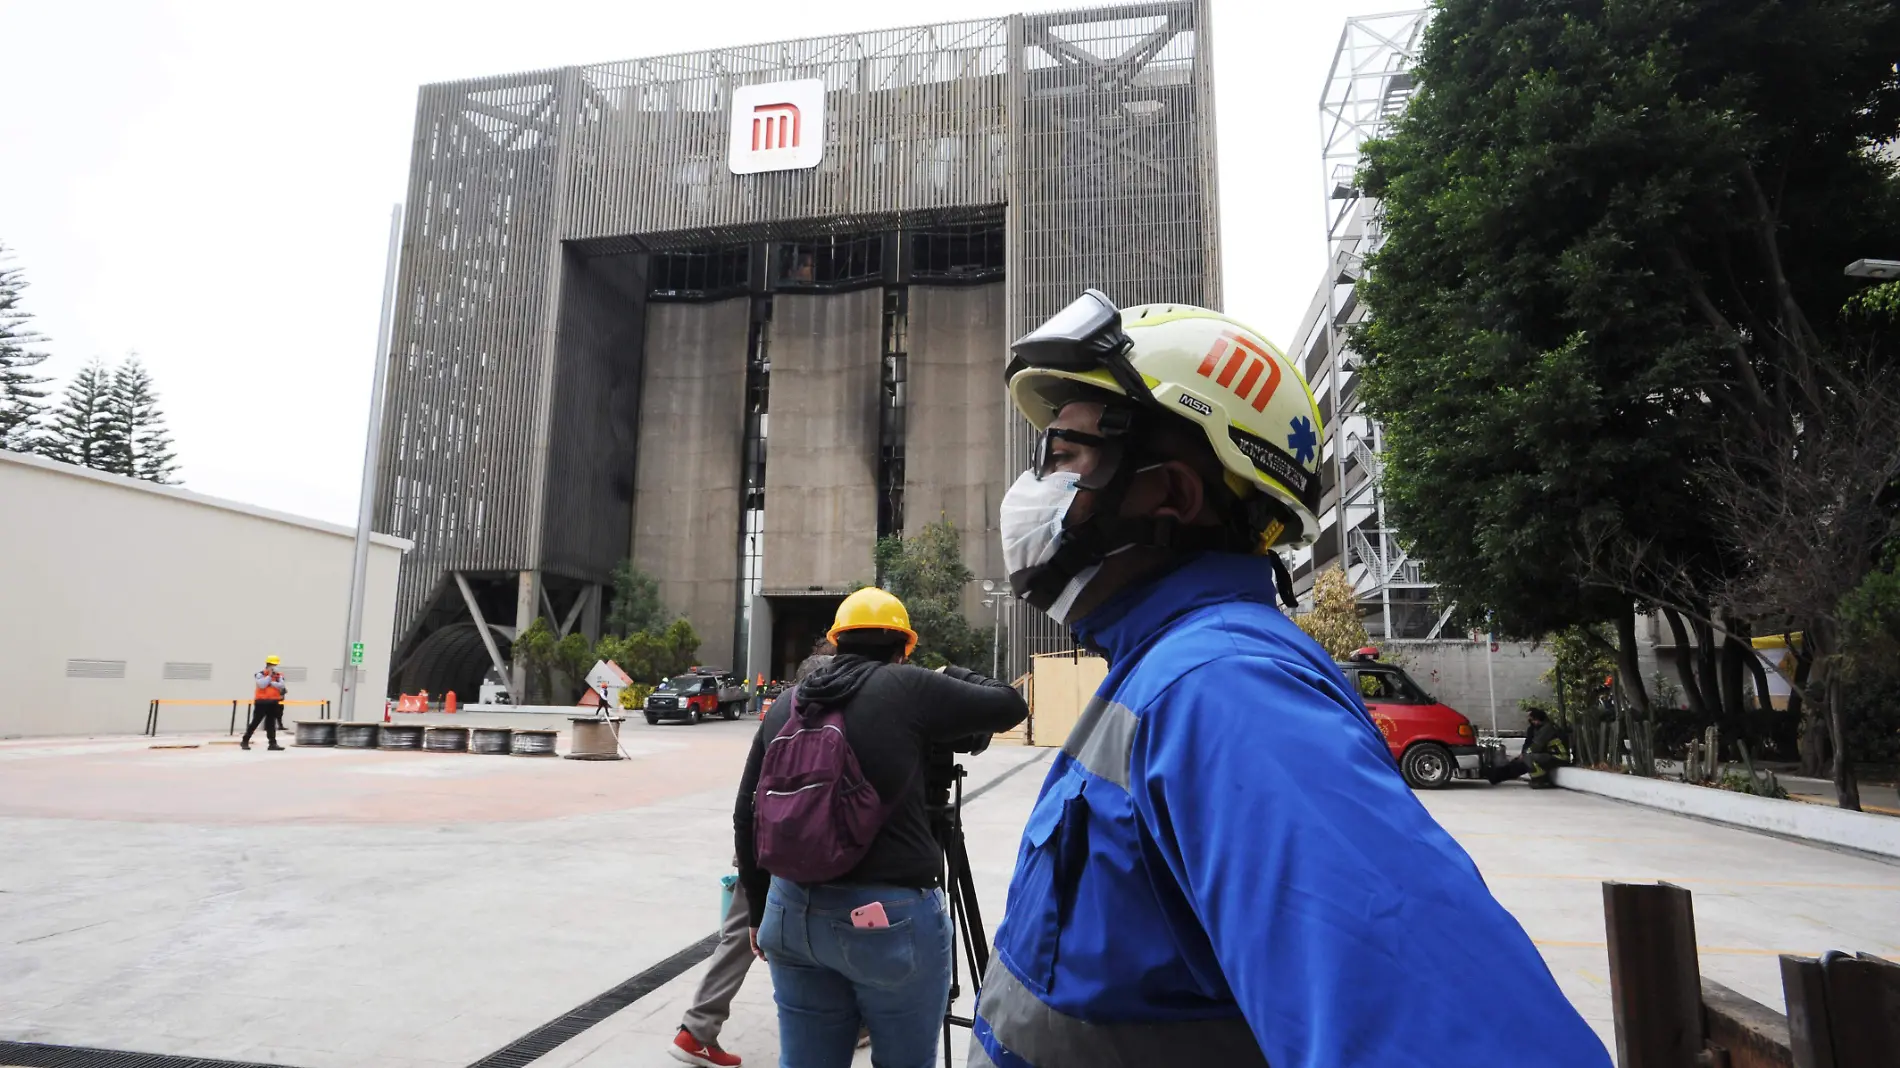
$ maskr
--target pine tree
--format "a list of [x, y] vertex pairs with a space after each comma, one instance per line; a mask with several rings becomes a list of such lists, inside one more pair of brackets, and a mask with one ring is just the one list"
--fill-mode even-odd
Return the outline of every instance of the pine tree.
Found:
[[5, 247], [0, 245], [0, 449], [27, 451], [33, 447], [45, 409], [45, 391], [37, 388], [48, 380], [32, 374], [30, 370], [46, 359], [46, 354], [31, 348], [46, 339], [28, 327], [30, 315], [18, 306], [26, 284], [19, 269], [9, 266]]
[[40, 443], [40, 451], [50, 458], [85, 467], [108, 470], [119, 452], [108, 415], [111, 381], [104, 363], [96, 359], [81, 368], [69, 383]]
[[107, 471], [159, 483], [171, 482], [178, 466], [151, 378], [135, 355], [127, 358], [114, 372], [108, 394], [107, 415], [113, 452]]

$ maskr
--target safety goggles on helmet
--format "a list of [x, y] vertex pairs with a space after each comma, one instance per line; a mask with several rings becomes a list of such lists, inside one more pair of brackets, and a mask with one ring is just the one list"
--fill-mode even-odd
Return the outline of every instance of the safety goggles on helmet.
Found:
[[1125, 355], [1134, 344], [1122, 327], [1120, 310], [1101, 292], [1092, 288], [1011, 346], [1013, 357], [1005, 371], [1006, 382], [1020, 371], [1032, 367], [1081, 372], [1100, 369], [1106, 371], [1131, 399], [1153, 403], [1146, 385]]

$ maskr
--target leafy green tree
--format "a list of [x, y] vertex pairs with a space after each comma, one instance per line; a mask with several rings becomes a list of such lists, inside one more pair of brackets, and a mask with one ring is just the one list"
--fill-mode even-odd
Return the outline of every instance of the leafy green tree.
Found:
[[625, 635], [662, 628], [668, 623], [670, 617], [660, 597], [658, 580], [634, 566], [631, 559], [624, 559], [614, 570], [612, 577], [612, 593], [604, 630], [610, 634]]
[[29, 326], [31, 315], [20, 306], [21, 295], [27, 285], [19, 268], [11, 266], [5, 247], [0, 245], [0, 449], [23, 452], [35, 449], [40, 424], [45, 414], [45, 390], [41, 389], [48, 379], [34, 375], [31, 371], [46, 359], [46, 354], [35, 347], [46, 339]]
[[593, 647], [594, 658], [614, 662], [637, 683], [651, 685], [683, 672], [693, 665], [702, 640], [686, 619], [675, 619], [661, 629], [640, 631], [624, 636], [606, 635]]
[[111, 377], [103, 362], [95, 359], [80, 368], [69, 383], [41, 441], [40, 451], [46, 456], [63, 462], [101, 470], [110, 470], [117, 461], [121, 450], [111, 418]]
[[512, 655], [516, 662], [526, 667], [528, 695], [518, 695], [517, 702], [524, 704], [538, 703], [534, 699], [552, 700], [552, 673], [557, 664], [557, 638], [554, 629], [544, 617], [537, 617], [532, 624], [517, 635], [512, 647]]
[[952, 521], [942, 520], [924, 527], [912, 537], [888, 536], [879, 540], [874, 551], [881, 586], [903, 601], [920, 640], [911, 660], [927, 668], [949, 664], [987, 668], [991, 658], [993, 629], [973, 627], [962, 613], [962, 592], [976, 576], [962, 561], [960, 532]]
[[[1865, 446], [1885, 454], [1894, 444], [1835, 412], [1891, 363], [1893, 340], [1866, 316], [1839, 314], [1860, 286], [1841, 272], [1846, 262], [1900, 246], [1900, 182], [1878, 147], [1900, 135], [1900, 7], [1884, 0], [1654, 0], [1444, 1], [1427, 33], [1417, 69], [1421, 87], [1387, 138], [1368, 144], [1363, 186], [1382, 202], [1385, 240], [1359, 290], [1372, 316], [1354, 338], [1367, 357], [1367, 402], [1387, 426], [1386, 492], [1390, 513], [1441, 584], [1460, 600], [1495, 607], [1506, 629], [1528, 634], [1615, 619], [1621, 651], [1634, 651], [1631, 607], [1648, 602], [1678, 610], [1722, 650], [1700, 700], [1732, 717], [1742, 708], [1750, 621], [1776, 627], [1801, 616], [1825, 664], [1833, 605], [1857, 576], [1816, 584], [1763, 560], [1831, 559], [1865, 571], [1870, 557], [1840, 548], [1865, 542], [1864, 497], [1846, 522], [1790, 524], [1819, 493], [1801, 478], [1761, 479]], [[1621, 663], [1626, 695], [1646, 706], [1634, 662]], [[1852, 773], [1835, 758], [1843, 806], [1853, 805]]]
[[553, 657], [555, 663], [571, 685], [576, 688], [582, 686], [588, 673], [596, 661], [593, 644], [582, 634], [576, 631], [561, 638], [554, 646]]
[[1554, 662], [1542, 675], [1541, 680], [1552, 688], [1553, 696], [1557, 698], [1556, 720], [1564, 725], [1589, 723], [1599, 717], [1601, 701], [1606, 694], [1605, 680], [1617, 674], [1618, 666], [1605, 627], [1595, 625], [1588, 627], [1573, 627], [1548, 635], [1545, 640]]
[[153, 381], [136, 355], [127, 357], [113, 372], [106, 400], [106, 425], [113, 452], [109, 455], [107, 471], [163, 484], [174, 481], [177, 465]]
[[1461, 600], [1495, 606], [1508, 630], [1533, 633], [1619, 617], [1655, 585], [1706, 590], [1738, 565], [1721, 529], [1710, 523], [1697, 465], [1727, 437], [1783, 447], [1838, 381], [1829, 359], [1853, 344], [1835, 315], [1855, 286], [1840, 267], [1875, 248], [1900, 248], [1900, 205], [1891, 165], [1872, 149], [1900, 132], [1899, 7], [1882, 0], [1827, 0], [1794, 6], [1767, 0], [1566, 0], [1537, 4], [1446, 0], [1428, 30], [1417, 71], [1422, 86], [1387, 138], [1368, 144], [1364, 188], [1382, 200], [1386, 238], [1359, 290], [1372, 315], [1354, 339], [1367, 357], [1367, 402], [1387, 426], [1387, 503], [1438, 581]]
[[1295, 617], [1294, 622], [1336, 660], [1346, 660], [1354, 651], [1369, 644], [1369, 637], [1362, 623], [1355, 591], [1345, 571], [1336, 566], [1322, 571], [1316, 578], [1313, 588], [1314, 606], [1312, 611]]

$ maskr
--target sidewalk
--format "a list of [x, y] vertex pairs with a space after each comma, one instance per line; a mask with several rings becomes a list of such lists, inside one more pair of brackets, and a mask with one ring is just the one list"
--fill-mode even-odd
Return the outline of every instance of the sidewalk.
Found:
[[[385, 751], [157, 749], [141, 738], [0, 744], [0, 1039], [313, 1068], [465, 1068], [690, 947], [716, 928], [719, 878], [730, 870], [732, 793], [756, 722], [626, 728], [631, 761], [607, 762]], [[1600, 881], [1674, 881], [1694, 891], [1703, 973], [1773, 1008], [1782, 1004], [1776, 953], [1848, 949], [1900, 957], [1900, 865], [1577, 794], [1462, 782], [1419, 798], [1474, 858], [1490, 887], [1539, 947], [1560, 985], [1607, 1044], [1613, 1042]], [[1002, 746], [970, 759], [965, 822], [973, 873], [990, 932], [1000, 918], [1024, 821], [1049, 765], [1051, 750]], [[705, 965], [679, 975], [533, 1061], [535, 1068], [671, 1066], [667, 1048]], [[754, 966], [721, 1042], [757, 1067], [777, 1063], [776, 1020], [766, 968]], [[969, 1036], [952, 1035], [958, 1064]]]
[[[1790, 798], [1833, 806], [1838, 804], [1838, 793], [1832, 780], [1777, 773], [1777, 779], [1789, 793]], [[1858, 784], [1862, 811], [1900, 817], [1900, 791], [1891, 784], [1863, 782]]]

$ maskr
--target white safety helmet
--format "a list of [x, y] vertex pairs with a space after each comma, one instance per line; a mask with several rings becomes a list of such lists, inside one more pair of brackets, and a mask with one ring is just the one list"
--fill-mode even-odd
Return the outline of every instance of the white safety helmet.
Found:
[[[1258, 551], [1312, 544], [1319, 532], [1321, 418], [1304, 374], [1275, 346], [1248, 326], [1216, 311], [1184, 304], [1146, 304], [1118, 310], [1104, 294], [1092, 289], [1011, 347], [1014, 355], [1006, 374], [1012, 403], [1041, 432], [1063, 407], [1091, 389], [1127, 397], [1139, 407], [1171, 414], [1199, 425], [1227, 474], [1225, 483], [1244, 504], [1251, 494], [1264, 494], [1280, 507], [1260, 510]], [[1038, 450], [1046, 455], [1047, 434]]]

